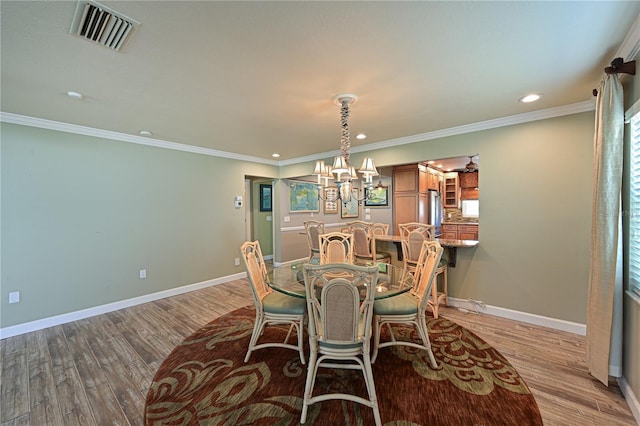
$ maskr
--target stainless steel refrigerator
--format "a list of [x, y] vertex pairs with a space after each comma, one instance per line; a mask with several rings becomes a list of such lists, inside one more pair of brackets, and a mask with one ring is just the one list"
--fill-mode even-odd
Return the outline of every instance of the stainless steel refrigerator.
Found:
[[436, 236], [437, 238], [441, 233], [441, 227], [443, 215], [443, 211], [442, 198], [438, 192], [433, 190], [429, 190], [427, 200], [426, 213], [427, 223], [435, 226]]

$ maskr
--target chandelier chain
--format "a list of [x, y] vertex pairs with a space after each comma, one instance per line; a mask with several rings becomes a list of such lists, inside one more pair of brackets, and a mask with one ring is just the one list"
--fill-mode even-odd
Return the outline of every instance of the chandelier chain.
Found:
[[350, 137], [348, 120], [349, 118], [349, 99], [343, 99], [341, 109], [341, 154], [345, 161], [348, 167], [350, 164]]

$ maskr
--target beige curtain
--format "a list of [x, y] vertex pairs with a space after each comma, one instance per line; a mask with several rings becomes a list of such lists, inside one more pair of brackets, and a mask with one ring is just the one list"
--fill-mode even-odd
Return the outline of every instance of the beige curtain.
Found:
[[616, 74], [605, 76], [598, 90], [596, 110], [594, 144], [594, 184], [592, 214], [590, 273], [587, 314], [587, 363], [592, 375], [607, 386], [609, 375], [619, 376], [621, 363], [622, 319], [622, 294], [621, 263], [620, 200], [623, 158], [623, 137], [624, 123], [623, 90]]

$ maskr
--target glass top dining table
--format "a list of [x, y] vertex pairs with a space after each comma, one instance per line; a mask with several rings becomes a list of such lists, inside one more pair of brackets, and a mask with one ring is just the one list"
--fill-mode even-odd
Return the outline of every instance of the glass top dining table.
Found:
[[[275, 267], [268, 274], [268, 282], [271, 288], [282, 293], [301, 298], [306, 298], [304, 283], [303, 267], [306, 262], [294, 262]], [[412, 274], [409, 273], [403, 274], [404, 268], [401, 266], [396, 266], [384, 263], [378, 263], [379, 272], [378, 277], [378, 281], [374, 298], [377, 300], [392, 297], [409, 291], [412, 287], [414, 282]]]

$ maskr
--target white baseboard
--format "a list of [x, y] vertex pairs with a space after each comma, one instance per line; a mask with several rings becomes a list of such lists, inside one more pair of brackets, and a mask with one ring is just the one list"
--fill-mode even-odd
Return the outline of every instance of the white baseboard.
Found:
[[640, 402], [635, 394], [629, 384], [623, 376], [617, 380], [620, 388], [627, 403], [628, 404], [637, 424], [640, 425]]
[[455, 307], [474, 312], [483, 313], [505, 318], [542, 326], [581, 335], [586, 335], [586, 325], [559, 319], [552, 318], [534, 314], [488, 305], [464, 299], [460, 299], [449, 297], [448, 299], [449, 305]]
[[240, 273], [196, 283], [162, 291], [102, 305], [42, 319], [7, 327], [0, 329], [0, 339], [11, 337], [82, 319], [153, 301], [224, 283], [229, 281], [242, 279], [247, 276], [246, 272]]

